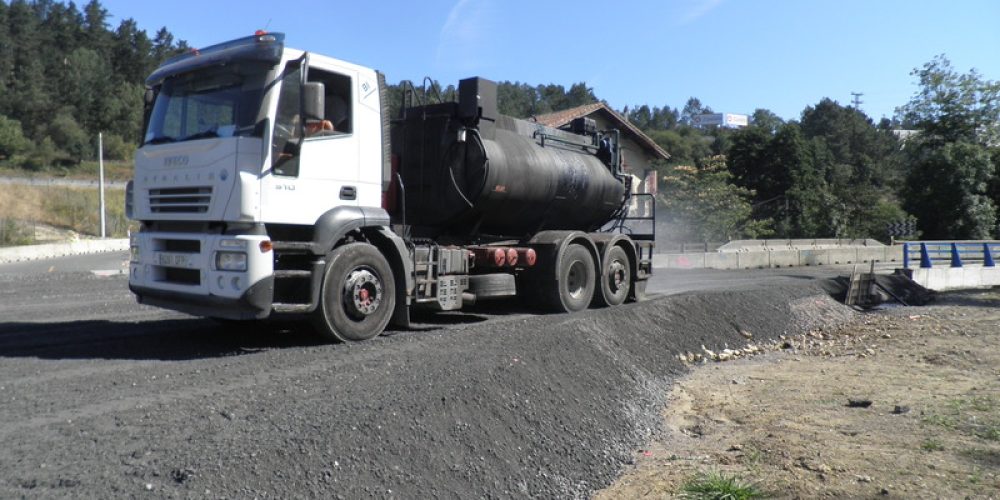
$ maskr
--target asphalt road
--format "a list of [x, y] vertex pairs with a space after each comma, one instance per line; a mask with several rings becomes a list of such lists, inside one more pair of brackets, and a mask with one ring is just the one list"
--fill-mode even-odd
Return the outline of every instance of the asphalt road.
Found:
[[797, 327], [790, 303], [817, 295], [816, 278], [839, 275], [850, 267], [744, 271], [666, 271], [656, 273], [649, 291], [671, 296], [616, 308], [565, 315], [531, 315], [515, 307], [480, 308], [467, 313], [420, 316], [418, 327], [359, 344], [322, 345], [300, 325], [225, 324], [134, 304], [124, 273], [127, 253], [113, 253], [0, 265], [0, 497], [42, 496], [108, 497], [145, 495], [183, 497], [428, 497], [580, 497], [610, 482], [655, 426], [670, 378], [684, 370], [675, 354], [707, 345], [741, 342], [740, 332], [750, 330], [762, 339]]

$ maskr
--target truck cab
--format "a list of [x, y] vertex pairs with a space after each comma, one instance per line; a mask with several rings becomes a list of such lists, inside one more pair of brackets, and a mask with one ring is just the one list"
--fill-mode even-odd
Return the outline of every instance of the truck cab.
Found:
[[[275, 265], [270, 233], [301, 233], [324, 217], [342, 220], [344, 216], [381, 211], [383, 155], [382, 80], [374, 70], [330, 58], [284, 47], [283, 34], [258, 33], [252, 36], [184, 54], [165, 63], [147, 79], [146, 135], [135, 157], [135, 175], [130, 188], [129, 217], [142, 222], [142, 229], [131, 237], [130, 287], [143, 301], [197, 314], [242, 319], [267, 317], [272, 309]], [[310, 235], [288, 235], [289, 239], [312, 242]], [[389, 221], [383, 210], [372, 218]]]

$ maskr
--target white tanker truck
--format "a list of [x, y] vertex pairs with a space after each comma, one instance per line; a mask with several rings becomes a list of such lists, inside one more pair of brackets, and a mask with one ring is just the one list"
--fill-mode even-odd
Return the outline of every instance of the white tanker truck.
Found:
[[328, 57], [285, 47], [282, 33], [260, 33], [169, 59], [147, 78], [145, 138], [135, 157], [135, 177], [128, 187], [127, 212], [142, 228], [131, 236], [130, 288], [139, 302], [202, 316], [238, 320], [288, 315], [310, 318], [320, 334], [329, 340], [352, 341], [377, 337], [390, 323], [406, 327], [412, 308], [455, 310], [475, 301], [515, 296], [549, 311], [572, 312], [595, 306], [614, 306], [641, 298], [651, 269], [652, 235], [629, 232], [630, 178], [622, 169], [618, 131], [597, 129], [592, 120], [578, 119], [567, 131], [497, 114], [495, 83], [476, 77], [460, 81], [457, 101], [414, 106], [411, 92], [398, 117], [389, 117], [385, 78], [376, 71]]

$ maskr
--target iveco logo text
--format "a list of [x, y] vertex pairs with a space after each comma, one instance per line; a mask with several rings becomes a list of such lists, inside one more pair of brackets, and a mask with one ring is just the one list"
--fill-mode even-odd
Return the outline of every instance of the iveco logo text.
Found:
[[189, 162], [189, 157], [185, 155], [179, 156], [172, 156], [164, 158], [164, 167], [180, 167], [187, 166]]

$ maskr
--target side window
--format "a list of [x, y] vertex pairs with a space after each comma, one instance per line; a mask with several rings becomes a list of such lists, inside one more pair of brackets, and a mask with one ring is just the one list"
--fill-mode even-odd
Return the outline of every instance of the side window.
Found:
[[274, 127], [272, 147], [272, 166], [275, 172], [280, 175], [297, 175], [298, 165], [298, 138], [302, 135], [300, 130], [301, 102], [301, 65], [296, 62], [291, 62], [287, 67], [282, 77], [282, 81]]
[[324, 122], [318, 126], [307, 124], [306, 136], [349, 134], [353, 129], [353, 115], [351, 89], [352, 91], [351, 77], [313, 68], [309, 68], [308, 81], [322, 83], [324, 87]]

